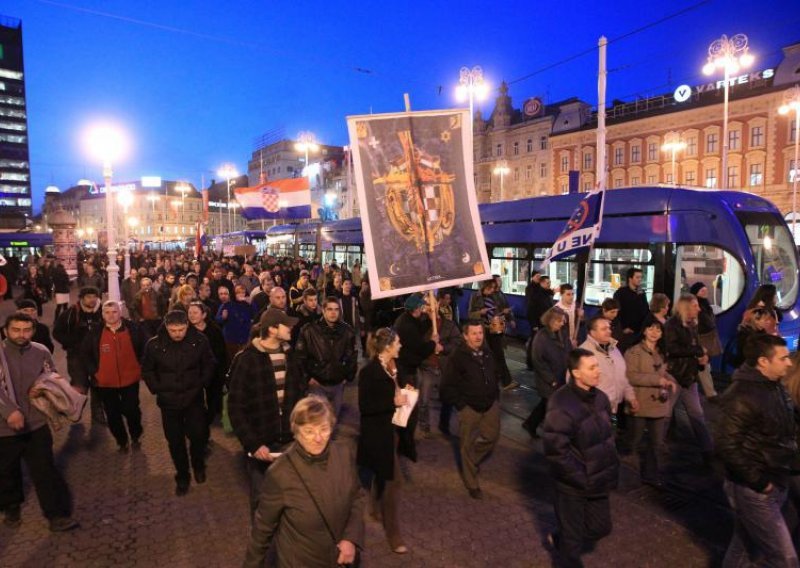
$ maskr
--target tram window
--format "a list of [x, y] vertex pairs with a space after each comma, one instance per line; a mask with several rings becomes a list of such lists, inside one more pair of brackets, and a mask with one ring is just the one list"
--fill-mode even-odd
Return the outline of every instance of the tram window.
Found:
[[692, 285], [697, 282], [701, 282], [707, 287], [709, 292], [708, 299], [715, 313], [723, 312], [733, 306], [741, 297], [745, 284], [745, 276], [740, 263], [735, 257], [723, 249], [709, 245], [681, 245], [677, 247], [676, 258], [675, 282], [673, 292], [676, 298], [682, 293], [689, 292]]
[[510, 294], [523, 295], [529, 279], [530, 262], [528, 259], [528, 249], [517, 247], [493, 247], [492, 251], [491, 266], [492, 274], [499, 274], [501, 278], [501, 288], [504, 293]]
[[798, 290], [798, 276], [797, 253], [789, 231], [782, 219], [772, 214], [744, 212], [737, 214], [746, 232], [752, 253], [757, 275], [761, 284], [773, 284], [777, 287], [778, 297], [777, 306], [782, 309], [791, 308], [797, 300]]

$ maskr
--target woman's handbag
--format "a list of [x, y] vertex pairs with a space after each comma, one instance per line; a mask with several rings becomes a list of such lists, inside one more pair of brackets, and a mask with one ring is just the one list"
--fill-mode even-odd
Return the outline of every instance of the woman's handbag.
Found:
[[[311, 499], [331, 538], [335, 546], [338, 548], [339, 539], [337, 539], [318, 503], [303, 477], [294, 463], [290, 455], [287, 454], [286, 457], [289, 463], [294, 470]], [[353, 563], [341, 565], [349, 568], [358, 568], [360, 565], [360, 552], [356, 546], [356, 553]]]
[[711, 357], [715, 357], [722, 354], [723, 351], [719, 335], [716, 329], [712, 330], [712, 331], [699, 335], [699, 341], [701, 346], [705, 348], [708, 356]]

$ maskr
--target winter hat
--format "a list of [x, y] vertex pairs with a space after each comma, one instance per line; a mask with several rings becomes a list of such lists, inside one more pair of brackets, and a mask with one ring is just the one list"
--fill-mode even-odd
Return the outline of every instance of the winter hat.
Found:
[[697, 282], [691, 286], [690, 291], [693, 295], [697, 295], [700, 290], [707, 287], [705, 283], [699, 282]]

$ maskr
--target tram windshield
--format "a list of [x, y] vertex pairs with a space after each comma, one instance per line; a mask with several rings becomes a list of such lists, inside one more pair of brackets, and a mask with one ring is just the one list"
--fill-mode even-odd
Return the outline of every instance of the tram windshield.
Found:
[[791, 236], [783, 220], [771, 213], [739, 212], [737, 215], [745, 230], [752, 252], [757, 275], [761, 284], [774, 284], [777, 289], [778, 299], [777, 306], [782, 309], [789, 309], [797, 302], [798, 288], [798, 274], [797, 253]]

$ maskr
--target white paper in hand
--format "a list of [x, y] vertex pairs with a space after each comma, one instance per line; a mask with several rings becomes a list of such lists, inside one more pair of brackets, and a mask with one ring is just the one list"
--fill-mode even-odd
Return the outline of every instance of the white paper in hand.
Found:
[[402, 388], [399, 394], [407, 396], [407, 404], [396, 408], [392, 421], [394, 425], [405, 428], [407, 426], [409, 418], [418, 400], [419, 392], [413, 389]]

